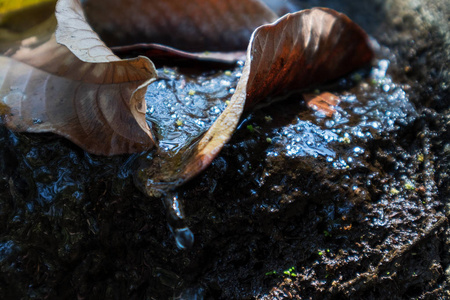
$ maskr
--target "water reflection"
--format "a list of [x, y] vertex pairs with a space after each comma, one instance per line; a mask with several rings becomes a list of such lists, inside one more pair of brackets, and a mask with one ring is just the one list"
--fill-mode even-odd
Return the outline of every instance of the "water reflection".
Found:
[[239, 78], [241, 66], [232, 71], [219, 71], [199, 76], [197, 75], [189, 75], [189, 72], [183, 73], [175, 69], [166, 68], [158, 70], [159, 80], [148, 87], [146, 95], [147, 109], [147, 120], [153, 123], [158, 137], [159, 145], [163, 153], [172, 156], [183, 148], [190, 144], [210, 127], [226, 107], [226, 101], [230, 99]]
[[353, 88], [334, 93], [339, 96], [341, 101], [332, 117], [328, 118], [320, 114], [311, 113], [310, 111], [300, 112], [298, 117], [291, 123], [281, 128], [275, 128], [270, 135], [274, 145], [267, 150], [267, 157], [282, 155], [292, 158], [309, 156], [314, 158], [323, 157], [335, 168], [341, 169], [350, 167], [358, 161], [364, 153], [365, 143], [391, 131], [398, 129], [400, 124], [415, 118], [417, 114], [405, 91], [408, 87], [394, 82], [387, 72], [389, 65], [389, 60], [380, 59], [367, 78], [361, 81], [361, 76], [349, 76], [358, 79]]

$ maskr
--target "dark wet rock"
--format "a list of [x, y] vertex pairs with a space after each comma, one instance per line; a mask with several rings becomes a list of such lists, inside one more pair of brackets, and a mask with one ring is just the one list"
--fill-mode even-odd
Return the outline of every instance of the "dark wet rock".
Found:
[[395, 49], [400, 67], [398, 73], [404, 76], [415, 92], [412, 96], [412, 101], [421, 106], [431, 107], [441, 111], [448, 109], [450, 102], [450, 67], [450, 11], [448, 1], [434, 1], [390, 0], [385, 3], [386, 23], [383, 27], [387, 29], [385, 34], [380, 34], [380, 38], [387, 46]]
[[311, 1], [293, 2], [303, 8], [318, 5], [340, 9], [363, 26], [380, 46], [372, 70], [363, 70], [328, 87], [342, 99], [334, 118], [328, 118], [307, 108], [298, 95], [246, 115], [232, 140], [204, 173], [178, 190], [176, 195], [184, 207], [185, 223], [196, 236], [191, 248], [180, 250], [167, 223], [165, 209], [161, 199], [145, 197], [133, 184], [132, 169], [140, 155], [105, 158], [89, 155], [67, 141], [52, 135], [15, 134], [0, 127], [0, 294], [3, 299], [171, 299], [384, 299], [449, 299], [450, 232], [447, 219], [450, 205], [449, 163], [450, 158], [449, 61], [448, 1], [379, 0], [375, 1]]

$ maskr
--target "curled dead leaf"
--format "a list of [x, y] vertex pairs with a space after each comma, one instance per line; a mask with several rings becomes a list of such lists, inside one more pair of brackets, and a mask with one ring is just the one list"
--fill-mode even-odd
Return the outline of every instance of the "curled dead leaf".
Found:
[[111, 0], [85, 0], [83, 4], [85, 9], [88, 20], [94, 29], [109, 46], [120, 46], [138, 43], [155, 43], [188, 51], [198, 52], [207, 51], [219, 51], [223, 52], [245, 50], [253, 30], [258, 26], [275, 21], [277, 17], [267, 6], [258, 0], [193, 0], [189, 1], [173, 0], [160, 1], [156, 0], [139, 1]]
[[354, 70], [369, 64], [374, 55], [369, 45], [366, 33], [346, 16], [330, 9], [322, 8], [315, 8], [287, 15], [272, 24], [262, 26], [255, 30], [250, 41], [245, 64], [235, 92], [228, 106], [199, 141], [174, 156], [170, 156], [160, 151], [151, 165], [138, 171], [136, 179], [148, 195], [158, 195], [185, 182], [193, 177], [208, 166], [228, 141], [236, 128], [244, 108], [251, 106], [264, 99], [276, 97], [290, 91], [303, 89], [338, 78]]
[[[79, 0], [60, 0], [57, 4], [55, 14], [58, 24], [55, 34], [44, 36], [31, 36], [23, 40], [17, 45], [9, 46], [0, 57], [0, 98], [2, 105], [3, 120], [8, 127], [17, 131], [40, 132], [50, 131], [66, 137], [88, 151], [96, 154], [109, 155], [141, 151], [151, 148], [154, 144], [153, 138], [145, 118], [146, 107], [144, 97], [146, 86], [154, 80], [156, 72], [151, 61], [144, 57], [127, 60], [122, 60], [116, 56], [104, 44], [86, 22]], [[3, 39], [0, 43], [0, 49], [4, 49]]]
[[202, 63], [210, 69], [215, 66], [222, 65], [224, 66], [234, 64], [240, 60], [245, 60], [246, 51], [222, 52], [211, 52], [207, 51], [198, 53], [183, 51], [170, 47], [157, 44], [133, 44], [135, 45], [111, 47], [111, 50], [118, 55], [143, 55], [150, 58], [156, 66], [178, 65], [198, 65]]
[[251, 41], [251, 71], [248, 80], [246, 107], [250, 107], [263, 99], [273, 98], [292, 90], [300, 90], [322, 84], [338, 78], [369, 63], [373, 59], [374, 55], [369, 45], [367, 34], [355, 23], [346, 16], [331, 9], [325, 8], [314, 8], [287, 15], [273, 24], [259, 27], [255, 32]]

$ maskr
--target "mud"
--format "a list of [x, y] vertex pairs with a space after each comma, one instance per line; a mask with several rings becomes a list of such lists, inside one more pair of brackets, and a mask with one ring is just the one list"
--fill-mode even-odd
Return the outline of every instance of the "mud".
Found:
[[[104, 158], [87, 154], [69, 142], [54, 135], [17, 134], [0, 127], [0, 293], [3, 299], [351, 299], [449, 299], [450, 270], [448, 213], [450, 190], [448, 175], [450, 151], [449, 64], [448, 9], [447, 1], [358, 1], [305, 1], [295, 4], [303, 8], [320, 5], [342, 10], [367, 30], [377, 44], [377, 58], [371, 70], [361, 70], [325, 88], [342, 98], [332, 119], [308, 108], [299, 95], [246, 114], [232, 140], [204, 173], [178, 190], [176, 195], [184, 207], [185, 222], [195, 236], [193, 247], [183, 250], [178, 248], [166, 219], [166, 211], [160, 198], [147, 198], [133, 184], [133, 170], [148, 154]], [[197, 130], [213, 121], [210, 115], [200, 119], [203, 123], [190, 122], [195, 113], [187, 110], [171, 119], [170, 106], [161, 128], [172, 128], [179, 139], [189, 138], [182, 129]], [[170, 68], [162, 68], [163, 84], [175, 86], [184, 80], [181, 101], [202, 101], [202, 87], [190, 85], [190, 75], [181, 71], [173, 79]], [[205, 81], [220, 83], [229, 76], [221, 70], [203, 77]], [[230, 80], [221, 101], [204, 104], [221, 109], [234, 81]], [[160, 138], [168, 133], [159, 130]]]

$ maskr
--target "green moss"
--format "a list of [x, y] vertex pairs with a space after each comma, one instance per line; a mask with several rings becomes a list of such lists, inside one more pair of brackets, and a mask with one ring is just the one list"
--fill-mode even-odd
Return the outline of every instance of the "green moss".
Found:
[[390, 190], [390, 194], [395, 195], [399, 194], [401, 192], [395, 188], [391, 188]]
[[268, 115], [264, 117], [265, 121], [268, 123], [272, 121], [274, 119], [270, 116]]
[[349, 137], [345, 137], [340, 140], [345, 144], [350, 144], [351, 141]]
[[414, 190], [415, 188], [414, 184], [413, 184], [410, 182], [405, 182], [404, 187], [405, 189], [410, 190]]

